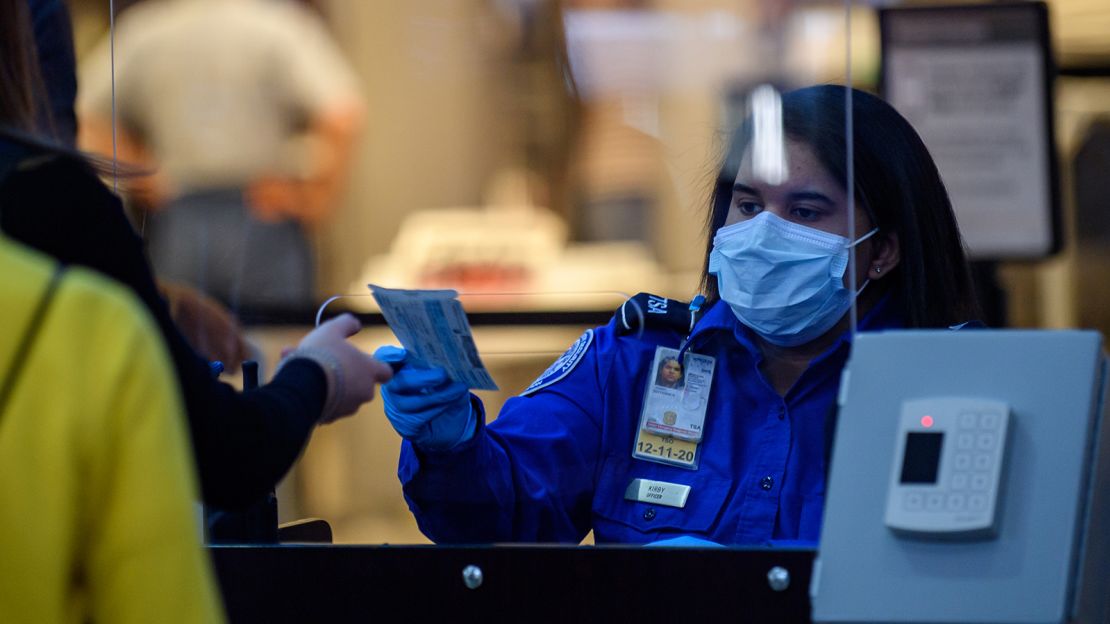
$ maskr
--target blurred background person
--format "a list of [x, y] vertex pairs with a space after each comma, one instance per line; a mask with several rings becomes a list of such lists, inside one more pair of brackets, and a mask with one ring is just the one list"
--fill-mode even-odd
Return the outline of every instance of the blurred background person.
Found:
[[[262, 0], [150, 0], [132, 6], [118, 17], [115, 36], [116, 151], [121, 159], [152, 165], [158, 173], [128, 187], [139, 208], [148, 212], [140, 222], [158, 276], [190, 283], [235, 308], [289, 308], [310, 305], [314, 294], [314, 265], [308, 230], [330, 216], [365, 114], [354, 77], [318, 17], [297, 3]], [[79, 104], [82, 144], [104, 153], [112, 153], [112, 92], [109, 42], [106, 38], [81, 66]]]
[[[65, 147], [75, 147], [77, 132], [76, 103], [77, 87], [76, 64], [71, 16], [64, 0], [25, 0], [29, 8], [42, 85], [46, 97], [37, 105], [34, 126], [38, 133]], [[221, 361], [228, 372], [235, 372], [246, 357], [248, 349], [236, 319], [220, 304], [197, 290], [181, 283], [160, 280], [159, 289], [169, 304], [171, 315], [193, 347], [208, 359]]]

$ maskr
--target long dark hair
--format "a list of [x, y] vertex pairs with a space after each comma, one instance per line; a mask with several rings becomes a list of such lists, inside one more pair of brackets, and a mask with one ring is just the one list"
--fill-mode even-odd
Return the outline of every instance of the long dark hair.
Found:
[[[894, 295], [908, 327], [943, 327], [980, 317], [963, 245], [948, 194], [927, 148], [907, 120], [881, 98], [852, 89], [855, 192], [857, 202], [881, 232], [896, 232], [900, 245], [900, 262], [891, 275], [875, 284]], [[782, 120], [784, 135], [808, 144], [831, 176], [842, 183], [846, 178], [845, 86], [820, 85], [787, 92], [782, 97]], [[734, 133], [715, 184], [706, 229], [706, 258], [702, 276], [702, 288], [709, 302], [719, 298], [716, 280], [707, 274], [708, 258], [716, 231], [725, 223], [732, 196], [732, 188], [752, 130], [745, 123]]]
[[150, 173], [130, 165], [117, 164], [106, 158], [82, 152], [57, 141], [49, 117], [43, 116], [47, 93], [40, 71], [36, 44], [27, 0], [0, 0], [0, 140], [8, 140], [30, 148], [29, 153], [44, 154], [69, 158], [102, 176], [133, 177]]
[[38, 70], [36, 46], [30, 24], [29, 8], [26, 0], [0, 0], [0, 127], [29, 132], [34, 131], [38, 100], [37, 96], [43, 92], [42, 80]]

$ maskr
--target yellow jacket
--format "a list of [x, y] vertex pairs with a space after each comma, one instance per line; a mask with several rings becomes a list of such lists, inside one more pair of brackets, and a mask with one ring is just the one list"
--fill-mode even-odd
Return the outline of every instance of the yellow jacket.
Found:
[[[166, 353], [148, 317], [122, 288], [92, 273], [72, 267], [65, 272], [5, 405], [0, 406], [0, 623], [155, 622], [221, 622], [223, 615], [206, 555], [200, 546], [198, 525], [192, 502], [196, 497], [196, 483], [183, 422], [182, 408]], [[0, 238], [0, 382], [13, 374], [13, 357], [55, 268], [53, 262]]]

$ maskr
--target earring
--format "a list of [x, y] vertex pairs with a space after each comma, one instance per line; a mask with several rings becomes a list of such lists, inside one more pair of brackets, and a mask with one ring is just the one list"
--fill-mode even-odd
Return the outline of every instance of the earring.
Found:
[[881, 266], [875, 266], [873, 270], [876, 275], [881, 274], [882, 268], [881, 270]]

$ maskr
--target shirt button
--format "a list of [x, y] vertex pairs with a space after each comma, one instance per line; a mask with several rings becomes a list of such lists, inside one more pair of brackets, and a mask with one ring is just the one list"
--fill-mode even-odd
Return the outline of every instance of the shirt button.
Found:
[[649, 508], [643, 512], [643, 516], [644, 520], [649, 521], [653, 520], [656, 516], [656, 512], [654, 508]]
[[782, 420], [784, 419], [786, 414], [786, 410], [785, 406], [780, 406], [778, 409], [777, 413], [778, 419]]
[[774, 480], [772, 476], [766, 476], [761, 479], [760, 484], [761, 489], [768, 491], [772, 489], [774, 484]]

